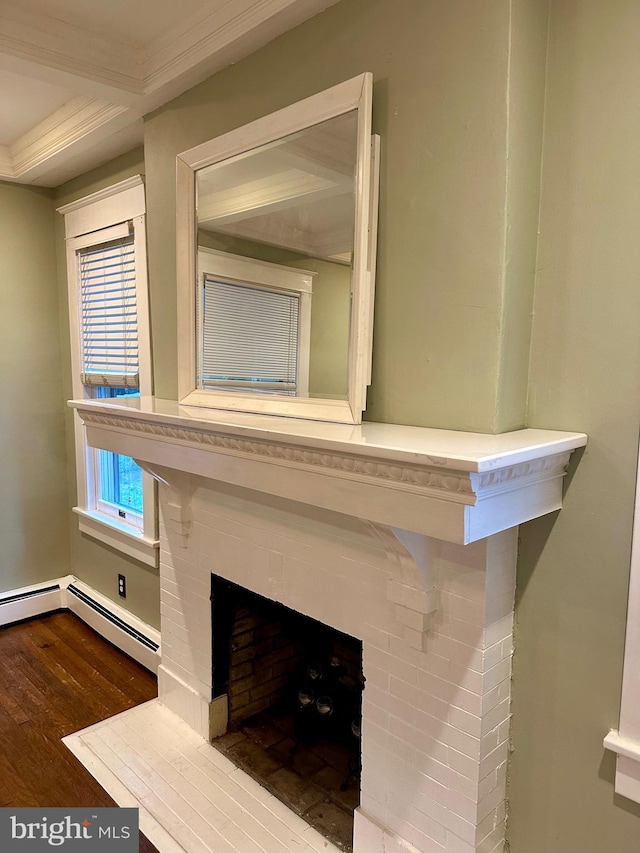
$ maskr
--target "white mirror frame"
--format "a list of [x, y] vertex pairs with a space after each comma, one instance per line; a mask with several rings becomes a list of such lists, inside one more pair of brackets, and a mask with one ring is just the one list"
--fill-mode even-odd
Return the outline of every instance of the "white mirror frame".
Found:
[[[180, 402], [185, 405], [348, 423], [360, 423], [366, 404], [366, 392], [371, 380], [371, 368], [378, 196], [379, 138], [371, 135], [372, 74], [366, 73], [361, 75], [177, 155], [177, 244], [178, 394]], [[196, 172], [200, 169], [354, 110], [358, 109], [354, 244], [351, 283], [352, 304], [350, 317], [348, 399], [340, 400], [222, 392], [196, 388], [196, 291], [197, 267]]]

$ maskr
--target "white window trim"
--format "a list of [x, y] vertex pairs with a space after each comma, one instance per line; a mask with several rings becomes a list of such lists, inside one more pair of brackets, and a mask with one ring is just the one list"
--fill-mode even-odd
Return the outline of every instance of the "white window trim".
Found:
[[[228, 281], [248, 284], [269, 289], [288, 290], [300, 293], [300, 322], [298, 348], [298, 397], [308, 397], [311, 332], [311, 303], [314, 272], [258, 260], [202, 247], [198, 247], [197, 256], [199, 289], [205, 275], [216, 276]], [[217, 392], [213, 389], [201, 389], [195, 388], [182, 402], [189, 405], [218, 407], [223, 408], [228, 404], [228, 394]], [[239, 392], [233, 392], [242, 406], [247, 396]], [[201, 330], [197, 329], [195, 339], [199, 345]], [[248, 398], [248, 401], [255, 403], [255, 395]]]
[[[137, 286], [139, 369], [140, 395], [152, 395], [152, 380], [147, 275], [144, 185], [139, 175], [57, 209], [65, 218], [73, 396], [77, 399], [86, 399], [90, 392], [81, 382], [80, 320], [79, 315], [77, 250], [129, 234], [129, 222], [133, 224]], [[97, 451], [87, 445], [85, 428], [76, 410], [74, 420], [78, 505], [72, 509], [79, 517], [80, 531], [148, 565], [158, 567], [157, 501], [155, 484], [150, 475], [143, 471], [143, 510], [141, 527], [127, 523], [112, 515], [100, 511], [94, 498]]]
[[615, 782], [615, 792], [640, 804], [640, 466], [637, 475], [630, 576], [621, 704], [618, 730], [611, 730], [604, 740], [604, 746], [617, 754]]

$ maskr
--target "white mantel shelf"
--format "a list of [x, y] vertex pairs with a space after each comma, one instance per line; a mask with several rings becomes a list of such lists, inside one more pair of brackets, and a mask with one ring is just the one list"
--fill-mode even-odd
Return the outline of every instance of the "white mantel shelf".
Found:
[[529, 429], [494, 435], [375, 423], [355, 426], [182, 406], [174, 401], [143, 397], [70, 402], [86, 425], [89, 445], [134, 457], [155, 476], [172, 486], [172, 472], [178, 471], [266, 493], [461, 544], [465, 544], [562, 508], [562, 480], [572, 451], [586, 444], [586, 434]]

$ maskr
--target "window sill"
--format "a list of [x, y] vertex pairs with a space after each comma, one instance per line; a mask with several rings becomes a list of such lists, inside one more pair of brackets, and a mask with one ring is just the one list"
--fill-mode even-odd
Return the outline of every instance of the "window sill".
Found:
[[158, 568], [159, 541], [144, 536], [142, 532], [137, 532], [128, 526], [119, 522], [115, 519], [93, 511], [83, 509], [75, 506], [73, 510], [79, 517], [79, 528], [81, 532], [106, 544], [150, 566]]

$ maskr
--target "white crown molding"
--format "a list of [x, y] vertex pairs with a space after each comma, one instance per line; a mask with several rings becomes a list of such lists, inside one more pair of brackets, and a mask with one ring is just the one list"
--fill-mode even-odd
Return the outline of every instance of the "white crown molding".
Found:
[[85, 147], [94, 143], [96, 133], [102, 134], [105, 130], [114, 131], [122, 126], [122, 118], [126, 123], [136, 120], [137, 116], [126, 107], [103, 102], [95, 99], [80, 97], [72, 100], [18, 140], [10, 149], [14, 179], [37, 177], [53, 158], [72, 153], [79, 145]]
[[[114, 138], [113, 156], [121, 152], [116, 135], [126, 127], [132, 127], [140, 118], [228, 65], [239, 60], [287, 30], [334, 4], [338, 0], [219, 0], [184, 23], [139, 48], [46, 15], [36, 14], [12, 0], [5, 1], [0, 12], [0, 68], [70, 89], [71, 100], [8, 148], [0, 148], [0, 179], [53, 186], [110, 158], [105, 139]], [[142, 126], [139, 127], [133, 145], [142, 141]]]
[[[562, 481], [572, 450], [586, 443], [584, 434], [526, 430], [495, 437], [370, 423], [344, 429], [341, 425], [214, 411], [204, 412], [142, 397], [132, 403], [113, 404], [106, 401], [73, 401], [87, 428], [88, 444], [133, 457], [162, 481], [171, 482], [172, 470], [209, 478], [348, 514], [371, 521], [464, 545], [562, 507]], [[478, 447], [492, 447], [491, 453], [478, 452]]]
[[[49, 82], [60, 80], [77, 85], [85, 78], [93, 83], [105, 85], [113, 95], [125, 93], [140, 95], [142, 91], [138, 52], [131, 46], [106, 38], [99, 34], [43, 14], [36, 14], [11, 0], [4, 0], [0, 13], [0, 53], [47, 69]], [[62, 78], [57, 77], [55, 72], [60, 72]]]
[[[226, 0], [195, 15], [178, 29], [174, 29], [157, 38], [146, 46], [142, 63], [143, 88], [146, 96], [185, 78], [190, 79], [189, 86], [201, 81], [231, 62], [237, 61], [284, 32], [334, 4], [338, 0]], [[192, 77], [194, 70], [198, 79]]]

